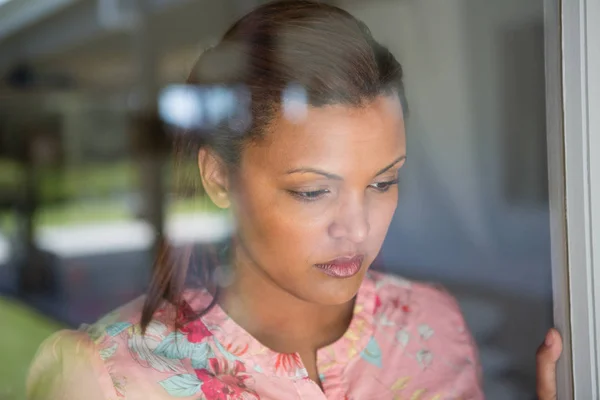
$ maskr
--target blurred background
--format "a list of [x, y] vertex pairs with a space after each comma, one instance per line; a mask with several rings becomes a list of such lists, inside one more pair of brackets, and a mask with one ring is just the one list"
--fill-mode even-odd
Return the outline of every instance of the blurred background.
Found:
[[[186, 116], [186, 102], [177, 92], [198, 54], [214, 43], [233, 21], [262, 1], [258, 0], [0, 0], [0, 345], [0, 400], [24, 399], [23, 384], [28, 366], [40, 342], [55, 330], [91, 321], [144, 292], [150, 272], [157, 238], [165, 236], [176, 243], [195, 243], [199, 247], [225, 239], [232, 230], [226, 215], [217, 210], [197, 189], [194, 160], [175, 173], [171, 167], [168, 141], [160, 119], [173, 122]], [[383, 268], [406, 277], [442, 283], [458, 298], [480, 349], [488, 400], [535, 399], [535, 350], [552, 321], [550, 247], [546, 157], [543, 0], [331, 0], [365, 21], [377, 39], [390, 48], [404, 65], [410, 113], [407, 123], [409, 160], [402, 173], [400, 204], [382, 252]]]

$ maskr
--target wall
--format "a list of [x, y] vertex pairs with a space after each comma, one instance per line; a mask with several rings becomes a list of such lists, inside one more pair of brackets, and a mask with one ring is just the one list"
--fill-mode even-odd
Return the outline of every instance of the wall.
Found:
[[543, 32], [543, 9], [541, 0], [390, 0], [364, 2], [354, 1], [339, 2], [347, 9], [367, 23], [374, 35], [397, 55], [404, 67], [410, 111], [408, 118], [408, 156], [400, 187], [400, 205], [382, 254], [388, 269], [405, 276], [442, 282], [457, 296], [480, 347], [485, 373], [486, 392], [489, 399], [530, 399], [534, 395], [535, 350], [551, 320], [551, 282], [545, 141]]

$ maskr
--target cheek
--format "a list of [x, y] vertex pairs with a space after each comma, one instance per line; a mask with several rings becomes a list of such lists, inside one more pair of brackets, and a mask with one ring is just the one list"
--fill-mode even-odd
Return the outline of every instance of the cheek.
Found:
[[305, 204], [292, 198], [288, 199], [283, 198], [273, 204], [264, 220], [264, 226], [269, 229], [269, 234], [264, 236], [264, 242], [278, 253], [285, 251], [285, 255], [297, 259], [308, 259], [315, 254], [319, 254], [327, 244], [326, 237], [328, 230], [327, 228], [331, 220], [331, 210], [316, 204]]
[[330, 218], [323, 204], [306, 204], [293, 198], [287, 193], [262, 186], [263, 190], [258, 189], [262, 185], [249, 185], [245, 188], [241, 187], [236, 197], [235, 218], [238, 224], [238, 231], [245, 241], [247, 246], [253, 249], [256, 257], [275, 257], [279, 259], [290, 257], [297, 258], [301, 256], [306, 258], [317, 249], [319, 243], [323, 243], [322, 233], [327, 231], [326, 227]]

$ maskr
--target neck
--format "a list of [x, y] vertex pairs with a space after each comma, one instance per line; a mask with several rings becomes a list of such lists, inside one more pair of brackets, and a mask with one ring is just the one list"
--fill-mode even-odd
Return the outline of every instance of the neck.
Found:
[[313, 352], [334, 342], [344, 334], [348, 327], [353, 314], [354, 300], [340, 305], [321, 305], [302, 300], [281, 288], [249, 259], [239, 250], [235, 252], [234, 263], [235, 278], [231, 284], [221, 292], [219, 303], [234, 321], [264, 345], [279, 353]]

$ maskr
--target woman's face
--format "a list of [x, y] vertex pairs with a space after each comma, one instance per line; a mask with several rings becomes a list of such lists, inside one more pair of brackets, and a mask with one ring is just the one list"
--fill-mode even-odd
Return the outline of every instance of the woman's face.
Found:
[[396, 208], [398, 171], [403, 164], [406, 152], [404, 124], [401, 105], [397, 95], [378, 97], [366, 107], [360, 108], [338, 105], [307, 109], [302, 118], [287, 119], [283, 114], [274, 124], [264, 139], [244, 150], [232, 200], [238, 235], [237, 268], [255, 268], [272, 283], [296, 297], [309, 302], [326, 305], [343, 304], [354, 297], [368, 268], [378, 254]]

